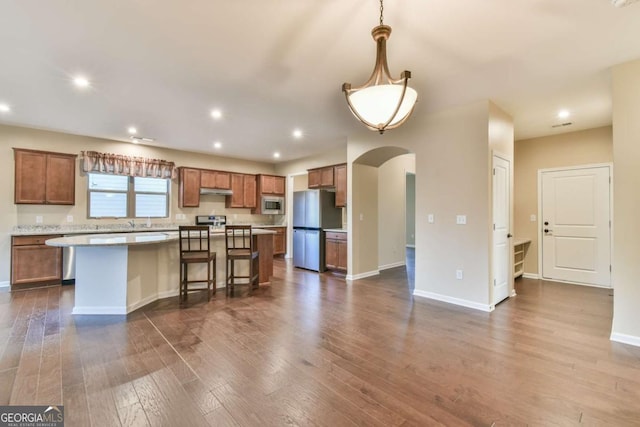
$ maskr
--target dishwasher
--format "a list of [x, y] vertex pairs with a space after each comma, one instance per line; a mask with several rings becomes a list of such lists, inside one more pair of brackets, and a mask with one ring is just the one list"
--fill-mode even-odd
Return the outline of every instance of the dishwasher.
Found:
[[[76, 247], [63, 247], [63, 252], [62, 281], [62, 285], [66, 285], [75, 284], [75, 265]], [[71, 237], [66, 235], [62, 237]]]

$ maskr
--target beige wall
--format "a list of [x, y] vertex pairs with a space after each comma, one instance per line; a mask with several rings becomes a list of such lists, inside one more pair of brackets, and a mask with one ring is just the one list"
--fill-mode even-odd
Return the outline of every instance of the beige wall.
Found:
[[350, 196], [351, 202], [347, 205], [354, 207], [352, 220], [348, 221], [350, 226], [348, 246], [353, 246], [353, 253], [359, 256], [348, 257], [348, 272], [349, 276], [369, 275], [378, 271], [378, 167], [358, 164], [352, 164], [352, 186], [350, 190]]
[[[36, 214], [42, 216], [44, 225], [69, 225], [66, 221], [67, 215], [73, 215], [73, 224], [91, 223], [92, 224], [126, 222], [126, 219], [87, 219], [87, 187], [85, 174], [79, 171], [76, 177], [76, 202], [74, 206], [24, 205], [14, 205], [14, 159], [12, 147], [51, 151], [74, 154], [89, 150], [127, 155], [164, 159], [175, 162], [177, 166], [187, 166], [216, 169], [248, 173], [274, 173], [274, 165], [265, 163], [253, 162], [204, 154], [181, 151], [82, 136], [17, 127], [0, 125], [0, 198], [6, 201], [0, 205], [0, 230], [3, 234], [0, 240], [0, 283], [8, 283], [10, 274], [10, 232], [15, 225], [35, 225]], [[266, 222], [270, 220], [269, 216], [251, 215], [250, 209], [226, 209], [224, 196], [206, 196], [202, 199], [200, 208], [189, 208], [179, 209], [178, 204], [178, 181], [174, 178], [171, 185], [171, 196], [170, 219], [154, 219], [152, 223], [177, 222], [174, 215], [181, 213], [187, 216], [183, 223], [193, 224], [197, 214], [227, 214], [232, 222]]]
[[613, 271], [612, 278], [614, 289], [614, 311], [612, 333], [612, 338], [619, 341], [625, 341], [640, 346], [640, 312], [638, 308], [640, 300], [640, 224], [638, 220], [640, 207], [640, 60], [613, 67], [612, 74], [613, 116], [613, 155], [614, 165], [613, 172], [614, 194], [613, 224], [614, 228], [613, 243]]
[[[525, 258], [524, 270], [526, 274], [538, 275], [538, 239], [539, 235], [538, 220], [538, 170], [543, 169], [602, 163], [607, 163], [613, 161], [613, 135], [611, 126], [544, 137], [515, 141], [515, 179], [514, 183], [515, 211], [515, 222], [514, 237], [525, 238], [532, 240]], [[531, 215], [537, 216], [535, 221], [530, 220]]]
[[415, 173], [415, 154], [407, 154], [395, 157], [382, 164], [378, 169], [378, 266], [380, 270], [405, 264], [406, 254], [406, 209], [407, 203], [406, 173]]
[[[490, 194], [490, 170], [489, 127], [491, 106], [487, 100], [431, 114], [416, 112], [406, 125], [384, 135], [362, 132], [350, 136], [347, 151], [349, 168], [356, 167], [352, 162], [373, 149], [391, 146], [402, 147], [416, 155], [416, 262], [415, 293], [482, 309], [489, 309]], [[353, 200], [348, 208], [348, 217], [355, 221], [361, 208], [355, 195], [348, 195]], [[358, 253], [358, 247], [354, 247], [353, 257], [363, 260], [376, 254], [368, 254], [366, 247]], [[455, 219], [458, 214], [467, 214], [467, 226], [456, 225]], [[455, 269], [464, 269], [464, 280], [456, 280]], [[435, 215], [435, 224], [426, 223], [429, 212]], [[364, 271], [360, 270], [350, 270], [355, 275]]]
[[411, 174], [407, 174], [406, 179], [406, 202], [405, 213], [406, 219], [405, 232], [405, 242], [408, 247], [415, 247], [415, 172]]

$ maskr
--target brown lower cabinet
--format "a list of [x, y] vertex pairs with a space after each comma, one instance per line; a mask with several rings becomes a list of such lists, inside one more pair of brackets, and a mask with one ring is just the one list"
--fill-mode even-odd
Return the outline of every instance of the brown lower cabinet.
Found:
[[274, 231], [277, 233], [272, 235], [273, 239], [273, 255], [282, 255], [286, 254], [286, 227], [253, 227], [256, 228], [269, 230]]
[[325, 264], [327, 269], [341, 270], [346, 271], [347, 269], [347, 233], [341, 232], [325, 232]]
[[17, 290], [40, 286], [60, 284], [62, 280], [62, 248], [47, 246], [44, 242], [49, 239], [63, 236], [60, 235], [39, 235], [35, 236], [12, 236], [11, 280], [11, 290]]

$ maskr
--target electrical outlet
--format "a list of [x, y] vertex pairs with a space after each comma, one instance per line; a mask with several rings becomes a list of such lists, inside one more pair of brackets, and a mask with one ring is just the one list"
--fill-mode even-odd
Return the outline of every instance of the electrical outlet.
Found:
[[467, 219], [466, 215], [457, 215], [456, 218], [456, 224], [460, 225], [464, 225], [467, 223]]
[[72, 223], [73, 221], [73, 216], [71, 215], [67, 215], [66, 221], [69, 223]]
[[428, 214], [428, 223], [429, 223], [433, 224], [435, 219], [434, 218], [434, 214]]
[[37, 224], [42, 224], [43, 222], [43, 216], [39, 215], [38, 214], [35, 218], [36, 225]]
[[459, 269], [457, 269], [456, 272], [456, 279], [458, 280], [462, 280], [463, 278], [463, 270]]
[[533, 215], [530, 215], [530, 221], [532, 222], [536, 222], [537, 220], [537, 218], [535, 214], [531, 214]]
[[360, 221], [363, 221], [364, 217], [363, 213], [360, 213], [359, 217]]

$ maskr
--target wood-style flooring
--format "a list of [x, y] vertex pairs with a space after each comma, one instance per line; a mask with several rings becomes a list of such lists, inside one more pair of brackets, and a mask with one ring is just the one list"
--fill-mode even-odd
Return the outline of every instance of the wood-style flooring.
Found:
[[180, 307], [177, 297], [158, 301], [128, 316], [70, 316], [75, 288], [69, 286], [0, 294], [0, 404], [64, 404], [67, 426], [281, 426], [285, 425], [368, 426], [425, 426], [602, 425], [613, 426], [640, 425], [640, 349], [609, 341], [613, 301], [609, 290], [522, 279], [517, 280], [517, 297], [502, 302], [493, 313], [485, 313], [411, 296], [411, 271], [398, 267], [348, 285], [342, 277], [294, 269], [283, 260], [276, 260], [274, 282], [247, 295], [240, 286], [233, 298], [220, 291], [208, 304], [204, 295], [192, 294], [188, 306]]

